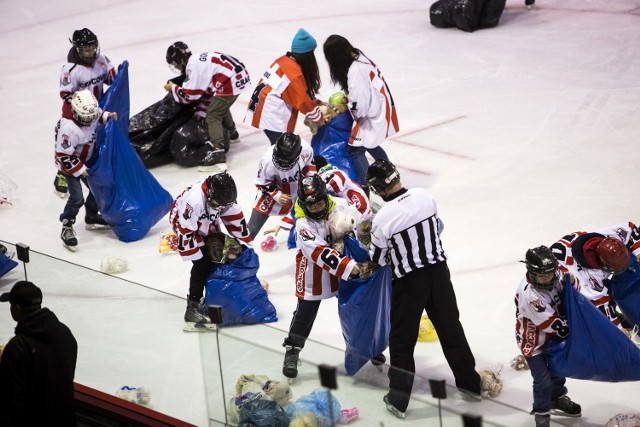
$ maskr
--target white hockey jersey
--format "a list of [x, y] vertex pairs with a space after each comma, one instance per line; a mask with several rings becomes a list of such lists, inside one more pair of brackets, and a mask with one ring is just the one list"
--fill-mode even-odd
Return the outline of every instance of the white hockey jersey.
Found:
[[[566, 319], [562, 317], [564, 313], [561, 296], [566, 279], [565, 276], [556, 281], [553, 289], [549, 291], [534, 287], [526, 276], [519, 284], [515, 297], [516, 311], [516, 339], [523, 355], [527, 358], [533, 357], [542, 352], [542, 346], [554, 336], [565, 338], [570, 332]], [[579, 283], [577, 279], [573, 285], [579, 290]]]
[[327, 165], [318, 172], [325, 182], [329, 193], [346, 200], [357, 209], [360, 214], [371, 214], [371, 209], [369, 199], [361, 186], [349, 178], [345, 172], [332, 165]]
[[394, 100], [381, 72], [374, 63], [363, 54], [361, 54], [350, 66], [347, 77], [348, 91], [348, 105], [355, 122], [348, 143], [353, 146], [363, 146], [367, 148], [375, 148], [386, 139], [399, 131], [399, 125]]
[[[568, 272], [579, 278], [581, 284], [580, 293], [588, 299], [608, 318], [618, 327], [622, 327], [621, 322], [611, 304], [612, 300], [606, 282], [612, 279], [612, 275], [600, 268], [593, 268], [584, 260], [580, 264], [573, 254], [573, 247], [579, 237], [584, 236], [579, 240], [584, 244], [585, 238], [598, 237], [614, 237], [620, 239], [636, 257], [640, 251], [640, 230], [632, 222], [627, 223], [616, 225], [589, 233], [585, 231], [578, 231], [565, 236], [551, 246], [552, 252], [559, 262], [563, 272]], [[582, 252], [582, 247], [578, 250]]]
[[353, 259], [342, 255], [332, 247], [331, 234], [329, 223], [330, 217], [340, 211], [353, 210], [344, 199], [329, 197], [329, 207], [330, 211], [326, 219], [316, 220], [306, 217], [298, 204], [296, 204], [296, 244], [297, 248], [295, 281], [296, 285], [295, 293], [298, 298], [306, 300], [320, 300], [332, 297], [338, 293], [339, 285], [339, 279], [347, 280], [356, 263]]
[[170, 213], [169, 220], [178, 238], [178, 250], [183, 260], [197, 260], [203, 257], [200, 247], [204, 246], [203, 236], [207, 236], [213, 233], [221, 232], [221, 221], [229, 233], [244, 245], [248, 247], [252, 247], [252, 240], [240, 205], [235, 203], [225, 211], [214, 209], [206, 203], [206, 180], [202, 180], [184, 190], [174, 201]]
[[73, 54], [71, 51], [68, 56], [68, 61], [62, 68], [60, 76], [60, 96], [63, 101], [62, 116], [68, 119], [72, 119], [72, 114], [70, 102], [72, 96], [76, 91], [86, 89], [90, 90], [98, 100], [103, 96], [103, 84], [111, 85], [116, 74], [116, 71], [107, 57], [103, 55], [99, 56], [92, 66], [81, 63], [74, 63]]
[[[254, 209], [260, 213], [267, 215], [285, 215], [290, 212], [297, 197], [298, 183], [301, 177], [313, 175], [316, 171], [315, 167], [311, 162], [313, 158], [313, 150], [307, 142], [303, 140], [301, 142], [301, 152], [297, 162], [290, 170], [283, 171], [277, 168], [273, 162], [273, 151], [276, 146], [270, 146], [260, 159], [255, 184], [258, 190], [255, 199]], [[283, 205], [279, 202], [279, 198], [283, 193], [291, 196], [292, 202]]]
[[200, 101], [194, 114], [201, 117], [205, 117], [209, 105], [213, 96], [231, 96], [238, 95], [250, 86], [250, 76], [244, 64], [232, 56], [227, 54], [216, 52], [206, 52], [199, 55], [191, 55], [185, 69], [186, 78], [182, 86], [172, 85], [171, 91], [176, 102], [184, 104]]
[[99, 118], [88, 126], [79, 126], [73, 119], [69, 119], [62, 117], [57, 123], [55, 130], [55, 162], [57, 169], [65, 175], [79, 177], [87, 170], [86, 162], [90, 159], [94, 153], [96, 138], [96, 129], [99, 124], [104, 124], [108, 119], [109, 112], [99, 110]]

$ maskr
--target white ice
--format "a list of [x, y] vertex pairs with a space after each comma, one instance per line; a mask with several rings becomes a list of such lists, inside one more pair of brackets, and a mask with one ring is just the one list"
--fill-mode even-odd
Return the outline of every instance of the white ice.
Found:
[[[254, 83], [273, 60], [286, 52], [297, 29], [304, 26], [321, 44], [330, 34], [343, 34], [382, 68], [397, 104], [401, 132], [383, 144], [408, 187], [424, 186], [434, 195], [446, 227], [443, 236], [464, 327], [479, 368], [503, 364], [504, 391], [496, 400], [514, 408], [506, 409], [488, 401], [466, 406], [450, 398], [450, 408], [483, 414], [486, 423], [509, 426], [531, 425], [531, 375], [510, 369], [509, 361], [519, 353], [514, 338], [514, 291], [525, 270], [519, 261], [529, 247], [551, 243], [567, 233], [638, 220], [640, 82], [640, 0], [539, 0], [530, 12], [520, 0], [509, 0], [498, 27], [469, 33], [429, 25], [429, 1], [329, 0], [321, 2], [263, 1], [195, 1], [178, 3], [162, 0], [91, 2], [72, 0], [4, 1], [0, 21], [0, 136], [0, 171], [19, 186], [9, 195], [12, 206], [0, 206], [0, 240], [27, 243], [32, 250], [97, 270], [104, 255], [120, 255], [128, 260], [129, 269], [119, 277], [183, 298], [187, 292], [190, 263], [158, 253], [159, 235], [170, 228], [166, 218], [156, 224], [145, 238], [133, 243], [121, 243], [114, 234], [85, 231], [79, 216], [79, 250], [74, 254], [61, 247], [59, 215], [65, 203], [53, 194], [53, 129], [60, 113], [58, 78], [73, 30], [88, 27], [98, 35], [102, 51], [116, 64], [129, 59], [132, 115], [164, 97], [163, 85], [171, 75], [164, 58], [167, 46], [178, 39], [187, 42], [194, 52], [213, 50], [231, 53], [247, 65]], [[184, 301], [119, 281], [36, 255], [28, 273], [45, 291], [45, 303], [73, 330], [80, 344], [76, 381], [112, 394], [122, 385], [150, 387], [153, 407], [196, 425], [207, 425], [204, 379], [216, 365], [199, 357], [214, 348], [211, 338], [181, 332]], [[235, 328], [220, 340], [229, 352], [234, 346], [230, 336], [249, 339], [273, 350], [244, 354], [246, 346], [222, 355], [229, 365], [225, 382], [227, 396], [239, 373], [263, 373], [280, 379], [281, 344], [295, 305], [293, 290], [293, 251], [286, 251], [282, 234], [277, 252], [261, 254], [261, 277], [271, 283], [270, 298], [278, 310], [277, 330], [260, 327]], [[556, 420], [571, 426], [600, 426], [617, 413], [640, 411], [638, 383], [600, 383], [568, 380], [570, 396], [582, 405], [583, 418]], [[243, 142], [231, 149], [227, 162], [240, 190], [239, 200], [248, 216], [254, 195], [253, 182], [257, 161], [269, 142], [261, 132], [241, 124], [250, 93], [241, 96], [232, 109]], [[347, 392], [337, 395], [345, 407], [359, 406], [364, 425], [399, 424], [381, 405], [387, 377], [376, 377], [380, 390], [340, 380]], [[334, 301], [323, 303], [310, 339], [344, 349]], [[417, 344], [416, 365], [420, 376], [453, 380], [438, 344]], [[169, 164], [151, 171], [173, 196], [207, 174]], [[418, 401], [429, 397], [424, 383], [418, 382], [407, 416], [406, 425], [438, 425], [434, 411]], [[321, 48], [315, 52], [322, 72], [322, 99], [334, 92]], [[7, 307], [0, 307], [0, 342], [10, 338], [14, 325]], [[318, 386], [311, 370], [293, 390], [298, 397]], [[0, 279], [0, 290], [5, 291], [23, 275], [22, 266]], [[325, 354], [310, 347], [302, 352], [303, 359]], [[299, 131], [307, 140], [311, 136], [299, 119]], [[367, 366], [365, 375], [377, 375]]]

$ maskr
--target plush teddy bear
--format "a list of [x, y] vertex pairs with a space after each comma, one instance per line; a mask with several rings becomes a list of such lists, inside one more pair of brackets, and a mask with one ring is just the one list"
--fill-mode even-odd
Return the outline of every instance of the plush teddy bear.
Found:
[[118, 274], [123, 272], [128, 268], [128, 263], [126, 259], [122, 257], [118, 256], [106, 256], [102, 259], [101, 266], [101, 272], [108, 274]]
[[244, 374], [239, 377], [236, 383], [235, 390], [236, 396], [230, 399], [227, 405], [227, 413], [229, 421], [235, 423], [239, 422], [239, 414], [242, 404], [255, 399], [261, 399], [274, 401], [284, 408], [292, 398], [292, 392], [288, 383], [284, 382], [272, 381], [266, 376], [253, 374], [249, 375]]
[[357, 221], [361, 214], [354, 210], [340, 211], [332, 211], [329, 215], [328, 219], [332, 242], [332, 247], [341, 253], [343, 253], [344, 245], [344, 237], [347, 235], [353, 235], [355, 231]]

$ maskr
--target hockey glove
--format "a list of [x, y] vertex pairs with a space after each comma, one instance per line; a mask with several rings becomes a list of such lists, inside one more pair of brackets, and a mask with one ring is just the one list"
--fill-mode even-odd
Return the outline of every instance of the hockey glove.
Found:
[[370, 277], [379, 266], [375, 263], [371, 261], [364, 261], [366, 262], [357, 263], [350, 275], [350, 279], [353, 279], [357, 277], [361, 279], [366, 280]]

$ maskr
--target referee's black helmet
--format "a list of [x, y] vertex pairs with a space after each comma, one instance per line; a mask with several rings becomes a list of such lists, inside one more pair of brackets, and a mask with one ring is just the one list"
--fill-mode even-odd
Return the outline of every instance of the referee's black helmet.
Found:
[[394, 164], [387, 160], [379, 159], [369, 166], [366, 175], [366, 183], [376, 194], [384, 194], [386, 189], [400, 180], [400, 176]]

